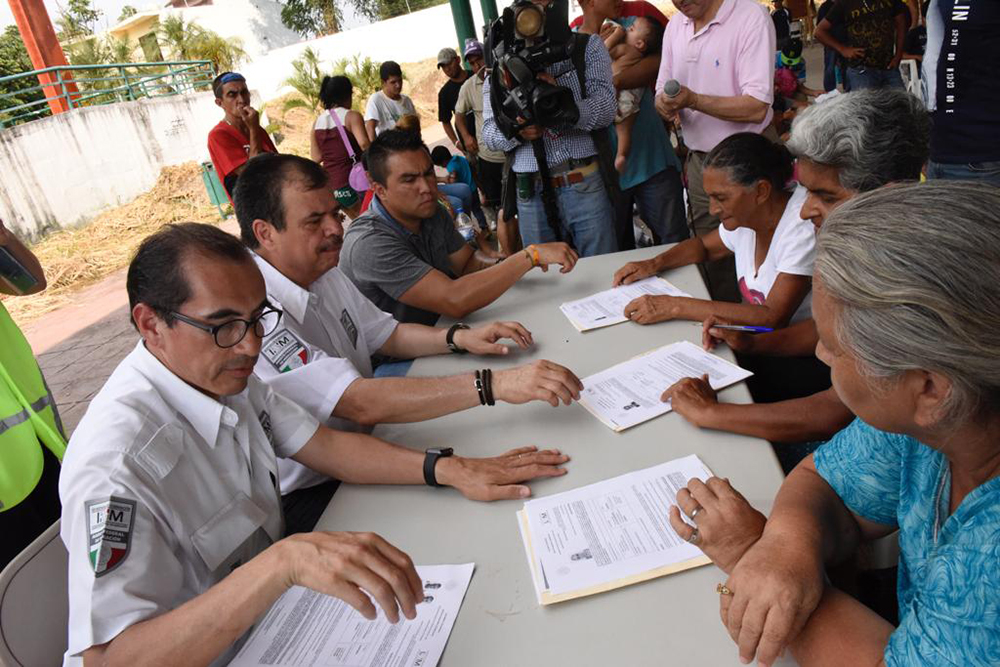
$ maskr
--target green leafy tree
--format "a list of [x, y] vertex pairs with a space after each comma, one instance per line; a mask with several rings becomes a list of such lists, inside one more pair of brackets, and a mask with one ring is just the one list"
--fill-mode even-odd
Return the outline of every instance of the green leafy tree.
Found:
[[353, 88], [353, 96], [354, 108], [359, 111], [369, 96], [381, 88], [381, 80], [379, 72], [379, 64], [367, 56], [363, 59], [356, 53], [351, 59], [344, 58], [335, 62], [333, 68], [333, 74], [347, 76], [351, 81]]
[[174, 60], [210, 60], [217, 72], [237, 69], [248, 57], [240, 38], [224, 38], [213, 31], [205, 29], [193, 22], [184, 20], [180, 14], [172, 14], [162, 19], [158, 33], [161, 43], [165, 46]]
[[441, 4], [447, 0], [351, 0], [353, 6], [358, 13], [372, 21], [380, 21]]
[[320, 88], [324, 75], [321, 70], [318, 54], [310, 47], [306, 47], [301, 56], [291, 62], [295, 74], [285, 80], [283, 84], [294, 88], [301, 98], [291, 98], [284, 103], [285, 112], [291, 108], [302, 107], [314, 110], [318, 110], [320, 106], [319, 101]]
[[94, 26], [103, 14], [103, 12], [94, 8], [89, 0], [68, 0], [66, 7], [59, 5], [59, 16], [56, 21], [60, 34], [60, 40], [69, 40], [82, 36], [94, 34]]
[[136, 49], [135, 43], [125, 38], [117, 38], [109, 36], [106, 43], [109, 55], [110, 62], [119, 63], [128, 63], [133, 62], [133, 55]]
[[190, 52], [192, 60], [210, 60], [213, 64], [213, 69], [217, 72], [231, 71], [238, 69], [240, 65], [248, 59], [247, 54], [243, 47], [243, 40], [237, 37], [225, 39], [213, 31], [207, 30], [199, 30], [193, 40]]
[[[8, 25], [0, 34], [0, 78], [33, 71], [34, 67], [26, 50], [16, 25]], [[39, 85], [38, 78], [31, 76], [0, 84], [0, 110], [7, 109], [20, 105], [44, 100], [46, 95], [40, 90], [29, 90]], [[47, 105], [40, 104], [36, 107], [39, 111], [39, 116], [49, 114]], [[22, 113], [28, 110], [18, 110], [15, 115]]]
[[134, 7], [130, 5], [124, 5], [120, 13], [118, 18], [118, 22], [120, 23], [133, 16], [137, 14], [138, 10]]
[[281, 12], [282, 23], [288, 28], [306, 37], [312, 37], [333, 34], [340, 31], [342, 20], [342, 12], [334, 0], [284, 0]]

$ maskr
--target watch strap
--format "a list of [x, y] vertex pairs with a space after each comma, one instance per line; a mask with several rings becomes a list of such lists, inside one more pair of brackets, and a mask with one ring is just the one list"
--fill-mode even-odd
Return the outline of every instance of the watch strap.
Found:
[[467, 330], [471, 327], [462, 323], [454, 323], [448, 330], [446, 336], [446, 343], [448, 348], [452, 353], [459, 354], [464, 354], [468, 351], [460, 347], [454, 342], [454, 337], [458, 330]]
[[423, 467], [423, 474], [425, 483], [429, 486], [434, 487], [439, 487], [443, 486], [436, 481], [435, 469], [438, 459], [451, 456], [454, 451], [450, 448], [439, 449], [437, 448], [426, 449]]

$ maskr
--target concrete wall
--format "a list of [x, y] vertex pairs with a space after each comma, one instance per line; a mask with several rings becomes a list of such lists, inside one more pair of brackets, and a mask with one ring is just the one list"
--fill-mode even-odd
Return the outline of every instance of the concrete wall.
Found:
[[[419, 61], [435, 56], [441, 48], [448, 46], [458, 49], [459, 45], [449, 4], [443, 4], [410, 14], [344, 31], [333, 35], [304, 41], [271, 51], [265, 55], [256, 58], [242, 69], [250, 85], [261, 93], [264, 99], [270, 99], [293, 90], [282, 82], [294, 73], [291, 64], [308, 46], [317, 52], [324, 67], [329, 68], [334, 61], [358, 55], [377, 61], [394, 60], [400, 63]], [[470, 4], [477, 30], [484, 24], [479, 1], [472, 0]], [[497, 0], [498, 9], [502, 11], [513, 0]]]
[[0, 219], [24, 236], [36, 238], [45, 231], [80, 224], [105, 208], [130, 201], [153, 186], [162, 167], [194, 160], [207, 160], [207, 133], [222, 118], [211, 91], [79, 109], [63, 115], [42, 119], [3, 130], [0, 135]]

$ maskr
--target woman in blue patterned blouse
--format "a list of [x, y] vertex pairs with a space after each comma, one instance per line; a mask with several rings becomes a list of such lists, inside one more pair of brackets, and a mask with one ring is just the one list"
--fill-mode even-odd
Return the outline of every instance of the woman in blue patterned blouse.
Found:
[[[719, 587], [721, 616], [745, 661], [769, 665], [788, 647], [800, 665], [1000, 665], [1000, 189], [966, 182], [935, 181], [929, 184], [889, 186], [857, 197], [831, 213], [818, 237], [813, 307], [820, 341], [816, 352], [830, 367], [836, 392], [859, 418], [804, 461], [786, 478], [767, 521], [723, 480], [696, 481], [678, 494], [678, 505], [697, 528], [683, 522], [675, 507], [670, 521], [681, 536], [698, 544], [730, 577]], [[861, 544], [898, 530], [900, 546], [898, 589], [900, 623], [897, 628], [825, 581], [824, 566], [851, 556]]]

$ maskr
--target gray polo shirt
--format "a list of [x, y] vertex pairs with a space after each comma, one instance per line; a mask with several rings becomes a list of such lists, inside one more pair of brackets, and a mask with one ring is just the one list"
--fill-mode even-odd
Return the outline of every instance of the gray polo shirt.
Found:
[[397, 321], [433, 325], [439, 317], [438, 313], [406, 305], [398, 299], [432, 269], [437, 269], [452, 279], [456, 278], [451, 268], [449, 256], [463, 247], [465, 242], [443, 207], [439, 207], [433, 217], [422, 221], [419, 233], [414, 234], [395, 221], [375, 197], [369, 209], [350, 224], [345, 234], [339, 267], [365, 296], [382, 310], [391, 313]]

